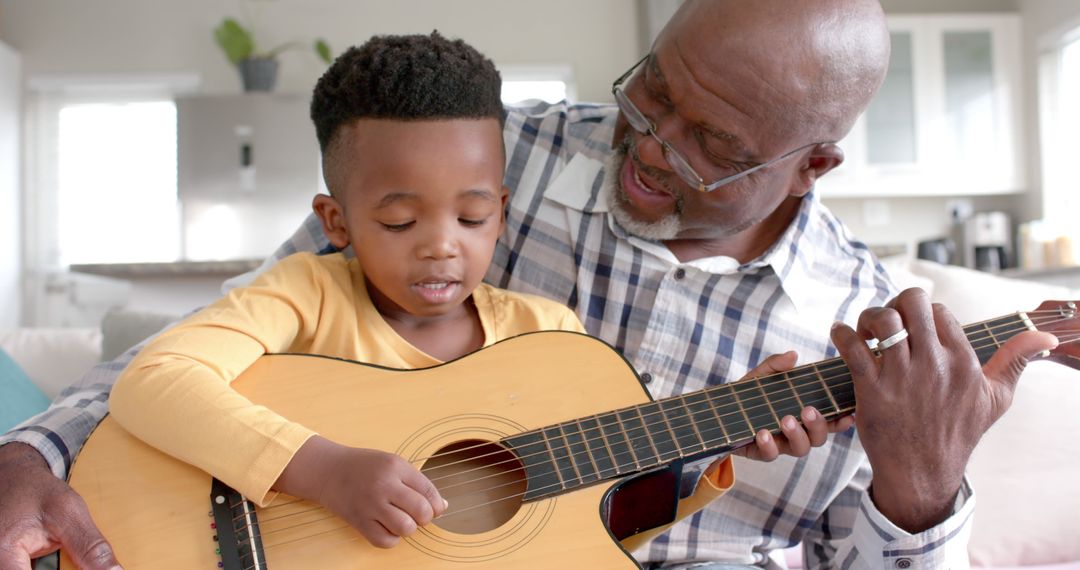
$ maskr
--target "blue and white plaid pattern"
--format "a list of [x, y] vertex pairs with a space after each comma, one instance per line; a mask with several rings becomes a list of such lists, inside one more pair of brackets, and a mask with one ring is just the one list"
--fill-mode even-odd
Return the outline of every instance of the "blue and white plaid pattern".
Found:
[[[623, 352], [643, 377], [650, 377], [649, 390], [658, 398], [738, 379], [769, 355], [795, 349], [802, 364], [837, 355], [827, 336], [833, 321], [854, 323], [862, 309], [881, 304], [896, 291], [871, 255], [811, 193], [805, 198], [794, 222], [773, 247], [758, 259], [743, 265], [724, 257], [681, 263], [664, 246], [628, 236], [607, 213], [608, 171], [606, 167], [616, 112], [611, 106], [559, 105], [508, 111], [505, 133], [508, 165], [505, 184], [513, 191], [507, 213], [507, 227], [486, 280], [500, 287], [548, 296], [574, 308], [589, 332]], [[730, 492], [634, 554], [651, 566], [717, 560], [770, 567], [769, 551], [803, 542], [807, 567], [879, 567], [926, 568], [966, 566], [966, 543], [974, 501], [966, 485], [951, 519], [919, 535], [907, 535], [880, 515], [869, 498], [870, 470], [855, 433], [849, 430], [803, 459], [784, 457], [770, 464], [736, 459], [737, 484]], [[24, 441], [41, 451], [58, 477], [64, 477], [79, 446], [106, 411], [106, 393], [120, 371], [136, 350], [94, 369], [47, 410], [0, 441]], [[259, 270], [296, 251], [330, 250], [317, 219], [310, 215], [299, 230]], [[226, 288], [249, 281], [249, 274], [228, 282]]]

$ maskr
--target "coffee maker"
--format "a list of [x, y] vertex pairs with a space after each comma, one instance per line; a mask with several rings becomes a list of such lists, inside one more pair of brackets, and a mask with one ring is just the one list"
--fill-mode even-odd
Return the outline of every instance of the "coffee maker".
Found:
[[963, 222], [962, 251], [961, 259], [964, 266], [984, 271], [997, 271], [1011, 266], [1013, 255], [1011, 224], [1008, 214], [999, 211], [976, 213]]

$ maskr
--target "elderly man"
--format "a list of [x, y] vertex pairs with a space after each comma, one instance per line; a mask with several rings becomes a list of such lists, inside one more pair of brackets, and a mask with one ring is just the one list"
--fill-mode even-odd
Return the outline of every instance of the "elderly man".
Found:
[[[811, 566], [876, 567], [957, 567], [966, 564], [966, 538], [974, 501], [963, 475], [969, 455], [983, 432], [1009, 407], [1012, 387], [1028, 358], [1056, 342], [1040, 332], [1017, 335], [982, 368], [953, 318], [915, 289], [899, 295], [863, 244], [855, 241], [813, 194], [814, 182], [844, 160], [838, 145], [880, 85], [889, 59], [888, 36], [880, 6], [873, 0], [688, 0], [666, 26], [647, 55], [613, 83], [617, 106], [559, 105], [526, 113], [510, 110], [506, 121], [508, 226], [487, 279], [494, 285], [548, 296], [574, 307], [590, 333], [614, 345], [632, 362], [655, 397], [666, 397], [741, 377], [769, 355], [795, 349], [803, 363], [841, 354], [853, 371], [858, 409], [855, 428], [830, 435], [820, 412], [804, 408], [799, 419], [782, 418], [780, 438], [759, 431], [751, 456], [776, 462], [739, 461], [733, 490], [633, 553], [645, 566], [769, 566], [769, 552], [800, 542]], [[76, 391], [26, 427], [7, 436], [0, 451], [0, 568], [25, 568], [29, 559], [63, 545], [86, 568], [107, 568], [116, 562], [76, 494], [61, 481], [77, 448], [103, 413], [108, 388], [126, 359], [93, 370]], [[317, 223], [311, 219], [274, 257], [327, 245]], [[870, 338], [888, 339], [877, 358], [862, 341]]]

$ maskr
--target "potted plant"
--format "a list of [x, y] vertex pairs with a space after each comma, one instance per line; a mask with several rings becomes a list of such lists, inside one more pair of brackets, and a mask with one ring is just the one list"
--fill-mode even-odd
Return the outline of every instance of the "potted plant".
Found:
[[[301, 42], [288, 42], [266, 51], [258, 50], [252, 31], [231, 18], [225, 18], [214, 31], [216, 41], [232, 64], [236, 66], [240, 73], [245, 91], [271, 91], [276, 83], [278, 64], [277, 56], [286, 50], [305, 47]], [[317, 56], [327, 64], [331, 63], [333, 58], [328, 45], [323, 39], [319, 38], [314, 41], [312, 46]]]

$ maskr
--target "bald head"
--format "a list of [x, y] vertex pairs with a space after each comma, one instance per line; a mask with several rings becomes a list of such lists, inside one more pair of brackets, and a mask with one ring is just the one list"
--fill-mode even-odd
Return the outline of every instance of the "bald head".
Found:
[[665, 45], [680, 51], [685, 59], [699, 64], [692, 72], [703, 87], [710, 88], [710, 81], [738, 81], [733, 87], [744, 91], [744, 95], [755, 100], [762, 119], [773, 123], [770, 128], [791, 138], [812, 141], [837, 141], [845, 136], [861, 112], [865, 109], [883, 81], [889, 63], [889, 37], [880, 3], [874, 0], [687, 0], [657, 38], [656, 50]]

